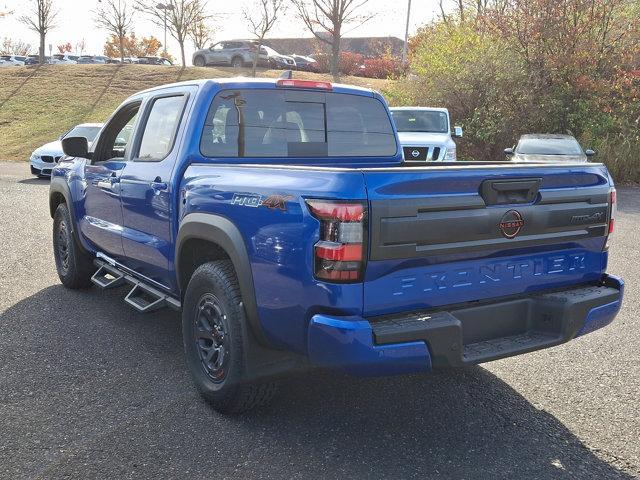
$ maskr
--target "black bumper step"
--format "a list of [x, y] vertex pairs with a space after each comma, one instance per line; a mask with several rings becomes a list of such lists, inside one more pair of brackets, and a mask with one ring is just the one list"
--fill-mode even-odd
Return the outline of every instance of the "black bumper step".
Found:
[[587, 285], [564, 290], [535, 294], [524, 297], [509, 298], [496, 301], [457, 306], [447, 311], [425, 311], [379, 317], [369, 319], [373, 330], [374, 339], [377, 344], [403, 343], [414, 341], [424, 341], [428, 344], [434, 366], [459, 366], [484, 362], [561, 344], [573, 338], [582, 326], [586, 317], [591, 309], [620, 299], [621, 291], [608, 285]]
[[164, 307], [169, 307], [180, 311], [181, 305], [178, 300], [133, 276], [122, 268], [102, 260], [97, 259], [93, 262], [99, 267], [91, 279], [94, 284], [103, 289], [113, 288], [128, 284], [132, 287], [123, 301], [141, 313], [149, 313]]

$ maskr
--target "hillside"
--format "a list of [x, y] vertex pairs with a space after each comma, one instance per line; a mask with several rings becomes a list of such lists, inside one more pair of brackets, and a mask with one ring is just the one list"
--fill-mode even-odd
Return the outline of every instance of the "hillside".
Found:
[[[128, 96], [138, 91], [155, 86], [178, 81], [206, 78], [216, 78], [236, 76], [238, 72], [229, 68], [161, 67], [138, 65], [73, 65], [65, 66], [48, 65], [39, 67], [0, 68], [0, 160], [27, 161], [34, 148], [53, 140], [76, 124], [86, 122], [102, 122]], [[346, 77], [342, 82], [383, 90], [387, 81], [354, 77]], [[294, 71], [294, 77], [329, 80], [328, 76]], [[260, 76], [275, 77], [280, 75], [281, 71], [261, 71]]]

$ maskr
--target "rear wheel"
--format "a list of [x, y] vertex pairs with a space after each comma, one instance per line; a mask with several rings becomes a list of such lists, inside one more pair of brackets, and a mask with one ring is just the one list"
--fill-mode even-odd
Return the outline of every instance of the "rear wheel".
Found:
[[95, 268], [93, 264], [93, 258], [83, 250], [77, 242], [72, 230], [71, 218], [66, 204], [63, 203], [58, 206], [54, 215], [53, 232], [53, 240], [54, 256], [58, 275], [61, 281], [66, 288], [76, 289], [85, 288], [91, 285], [91, 277]]
[[245, 330], [246, 320], [238, 284], [231, 261], [224, 260], [202, 264], [194, 273], [188, 285], [183, 303], [182, 324], [186, 361], [196, 386], [202, 396], [217, 410], [224, 413], [239, 413], [267, 403], [273, 396], [276, 390], [276, 383], [268, 380], [246, 380], [245, 350], [248, 344]]
[[194, 66], [201, 67], [205, 66], [205, 61], [204, 57], [200, 56], [197, 56], [194, 60]]
[[243, 61], [241, 57], [233, 57], [231, 64], [233, 68], [239, 68], [243, 67]]

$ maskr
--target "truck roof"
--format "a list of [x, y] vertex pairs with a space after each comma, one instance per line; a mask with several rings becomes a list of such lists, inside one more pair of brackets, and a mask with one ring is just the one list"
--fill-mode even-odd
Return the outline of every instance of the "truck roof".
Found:
[[[278, 78], [260, 78], [234, 77], [232, 78], [221, 78], [207, 79], [191, 80], [173, 83], [150, 88], [134, 94], [133, 96], [163, 89], [185, 85], [196, 85], [201, 87], [210, 84], [216, 84], [222, 87], [240, 88], [265, 87], [271, 87], [275, 88]], [[342, 93], [349, 93], [369, 96], [373, 94], [374, 90], [370, 88], [361, 87], [350, 85], [336, 83], [332, 83], [334, 89]]]
[[401, 110], [410, 111], [434, 111], [443, 112], [448, 114], [448, 110], [447, 108], [437, 107], [431, 107], [409, 106], [403, 106], [401, 107], [390, 107], [391, 112], [392, 111], [403, 111]]

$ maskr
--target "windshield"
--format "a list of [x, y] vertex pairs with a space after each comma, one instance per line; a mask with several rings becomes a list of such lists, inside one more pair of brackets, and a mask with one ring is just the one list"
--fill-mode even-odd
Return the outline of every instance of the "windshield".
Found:
[[261, 53], [271, 55], [279, 55], [279, 53], [267, 46], [262, 46], [261, 49]]
[[58, 54], [57, 54], [53, 56], [55, 59], [59, 59], [60, 60], [64, 58], [64, 55]]
[[394, 110], [392, 114], [396, 127], [399, 132], [420, 132], [445, 133], [449, 133], [449, 126], [448, 115], [444, 112], [420, 110]]
[[521, 138], [516, 149], [516, 153], [528, 155], [583, 155], [582, 149], [578, 142], [573, 138]]
[[88, 142], [92, 142], [95, 138], [100, 130], [101, 127], [97, 126], [76, 126], [63, 137], [85, 137]]

